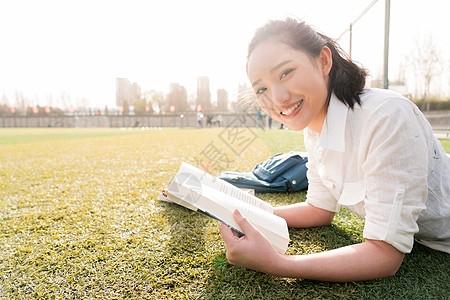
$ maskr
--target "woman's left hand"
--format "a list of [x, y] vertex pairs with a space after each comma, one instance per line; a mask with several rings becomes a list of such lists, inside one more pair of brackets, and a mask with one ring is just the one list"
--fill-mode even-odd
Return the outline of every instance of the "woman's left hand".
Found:
[[236, 209], [233, 214], [233, 216], [245, 235], [239, 238], [228, 226], [222, 223], [219, 229], [222, 237], [227, 246], [226, 256], [229, 263], [234, 265], [246, 267], [251, 269], [268, 273], [274, 273], [282, 255], [277, 252], [272, 246], [266, 237], [256, 228]]

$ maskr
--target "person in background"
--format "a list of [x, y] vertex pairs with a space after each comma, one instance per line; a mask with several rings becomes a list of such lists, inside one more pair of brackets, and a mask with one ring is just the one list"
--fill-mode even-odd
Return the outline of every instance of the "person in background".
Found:
[[262, 113], [260, 109], [258, 109], [257, 112], [257, 128], [264, 128], [263, 124], [262, 123]]
[[204, 116], [203, 115], [201, 111], [201, 110], [197, 112], [197, 116], [198, 128], [202, 128], [202, 121]]
[[341, 282], [376, 279], [395, 275], [406, 254], [410, 252], [415, 241], [434, 249], [450, 253], [450, 159], [433, 133], [430, 125], [418, 108], [409, 100], [391, 91], [365, 88], [366, 70], [352, 62], [332, 39], [318, 32], [304, 22], [291, 18], [283, 20], [273, 20], [257, 30], [248, 48], [247, 73], [259, 105], [266, 113], [292, 130], [304, 130], [305, 145], [308, 152], [307, 175], [309, 183], [306, 202], [274, 208], [274, 213], [285, 219], [290, 227], [304, 228], [329, 225], [341, 205], [365, 220], [363, 235], [364, 242], [320, 253], [300, 255], [282, 255], [275, 251], [267, 240], [245, 217], [245, 212], [234, 211], [234, 217], [246, 235], [240, 238], [225, 224], [220, 225], [220, 232], [227, 246], [227, 258], [230, 263], [278, 276]]
[[272, 125], [272, 120], [273, 120], [271, 116], [269, 115], [267, 116], [268, 120], [268, 128], [271, 129]]
[[220, 113], [217, 117], [217, 122], [216, 120], [218, 127], [221, 127], [222, 117], [222, 116]]
[[207, 122], [206, 120], [206, 125], [207, 127], [211, 127], [213, 123], [213, 116], [211, 115], [207, 115], [206, 118]]

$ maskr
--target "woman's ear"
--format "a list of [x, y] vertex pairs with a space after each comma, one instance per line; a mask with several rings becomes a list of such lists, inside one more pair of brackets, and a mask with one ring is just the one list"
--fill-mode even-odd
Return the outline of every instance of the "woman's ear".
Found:
[[332, 67], [333, 62], [332, 61], [332, 57], [331, 50], [326, 46], [324, 46], [321, 51], [320, 55], [319, 56], [319, 60], [321, 68], [322, 73], [324, 77], [328, 76]]

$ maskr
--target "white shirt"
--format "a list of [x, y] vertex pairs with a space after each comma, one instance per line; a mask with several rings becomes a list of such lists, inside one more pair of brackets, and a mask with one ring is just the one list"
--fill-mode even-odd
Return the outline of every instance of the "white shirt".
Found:
[[355, 104], [353, 111], [332, 95], [321, 134], [306, 127], [305, 132], [305, 144], [310, 158], [307, 164], [309, 185], [307, 196], [307, 202], [317, 207], [337, 213], [340, 204], [366, 220], [363, 235], [365, 239], [383, 240], [404, 253], [410, 252], [413, 246], [414, 239], [432, 248], [450, 253], [450, 159], [446, 154], [440, 143], [434, 136], [430, 125], [425, 117], [411, 101], [387, 90], [369, 89], [361, 93], [362, 106]]

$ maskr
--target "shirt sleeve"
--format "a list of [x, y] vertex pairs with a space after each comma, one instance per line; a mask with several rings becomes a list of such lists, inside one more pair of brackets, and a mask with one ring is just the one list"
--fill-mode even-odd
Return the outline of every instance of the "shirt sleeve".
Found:
[[332, 212], [336, 212], [339, 210], [339, 206], [335, 197], [331, 194], [329, 189], [324, 185], [320, 176], [318, 172], [318, 163], [315, 157], [314, 147], [315, 148], [308, 133], [305, 132], [305, 145], [308, 152], [308, 162], [306, 163], [307, 169], [308, 186], [306, 202], [316, 207]]
[[419, 230], [416, 222], [420, 212], [424, 209], [427, 196], [427, 178], [428, 162], [427, 137], [420, 114], [413, 106], [405, 100], [394, 99], [391, 101], [387, 101], [372, 112], [361, 139], [360, 153], [367, 153], [362, 168], [366, 190], [365, 207], [365, 225], [363, 235], [366, 239], [382, 240], [392, 245], [400, 251], [406, 253], [410, 252], [413, 246], [415, 233]]

